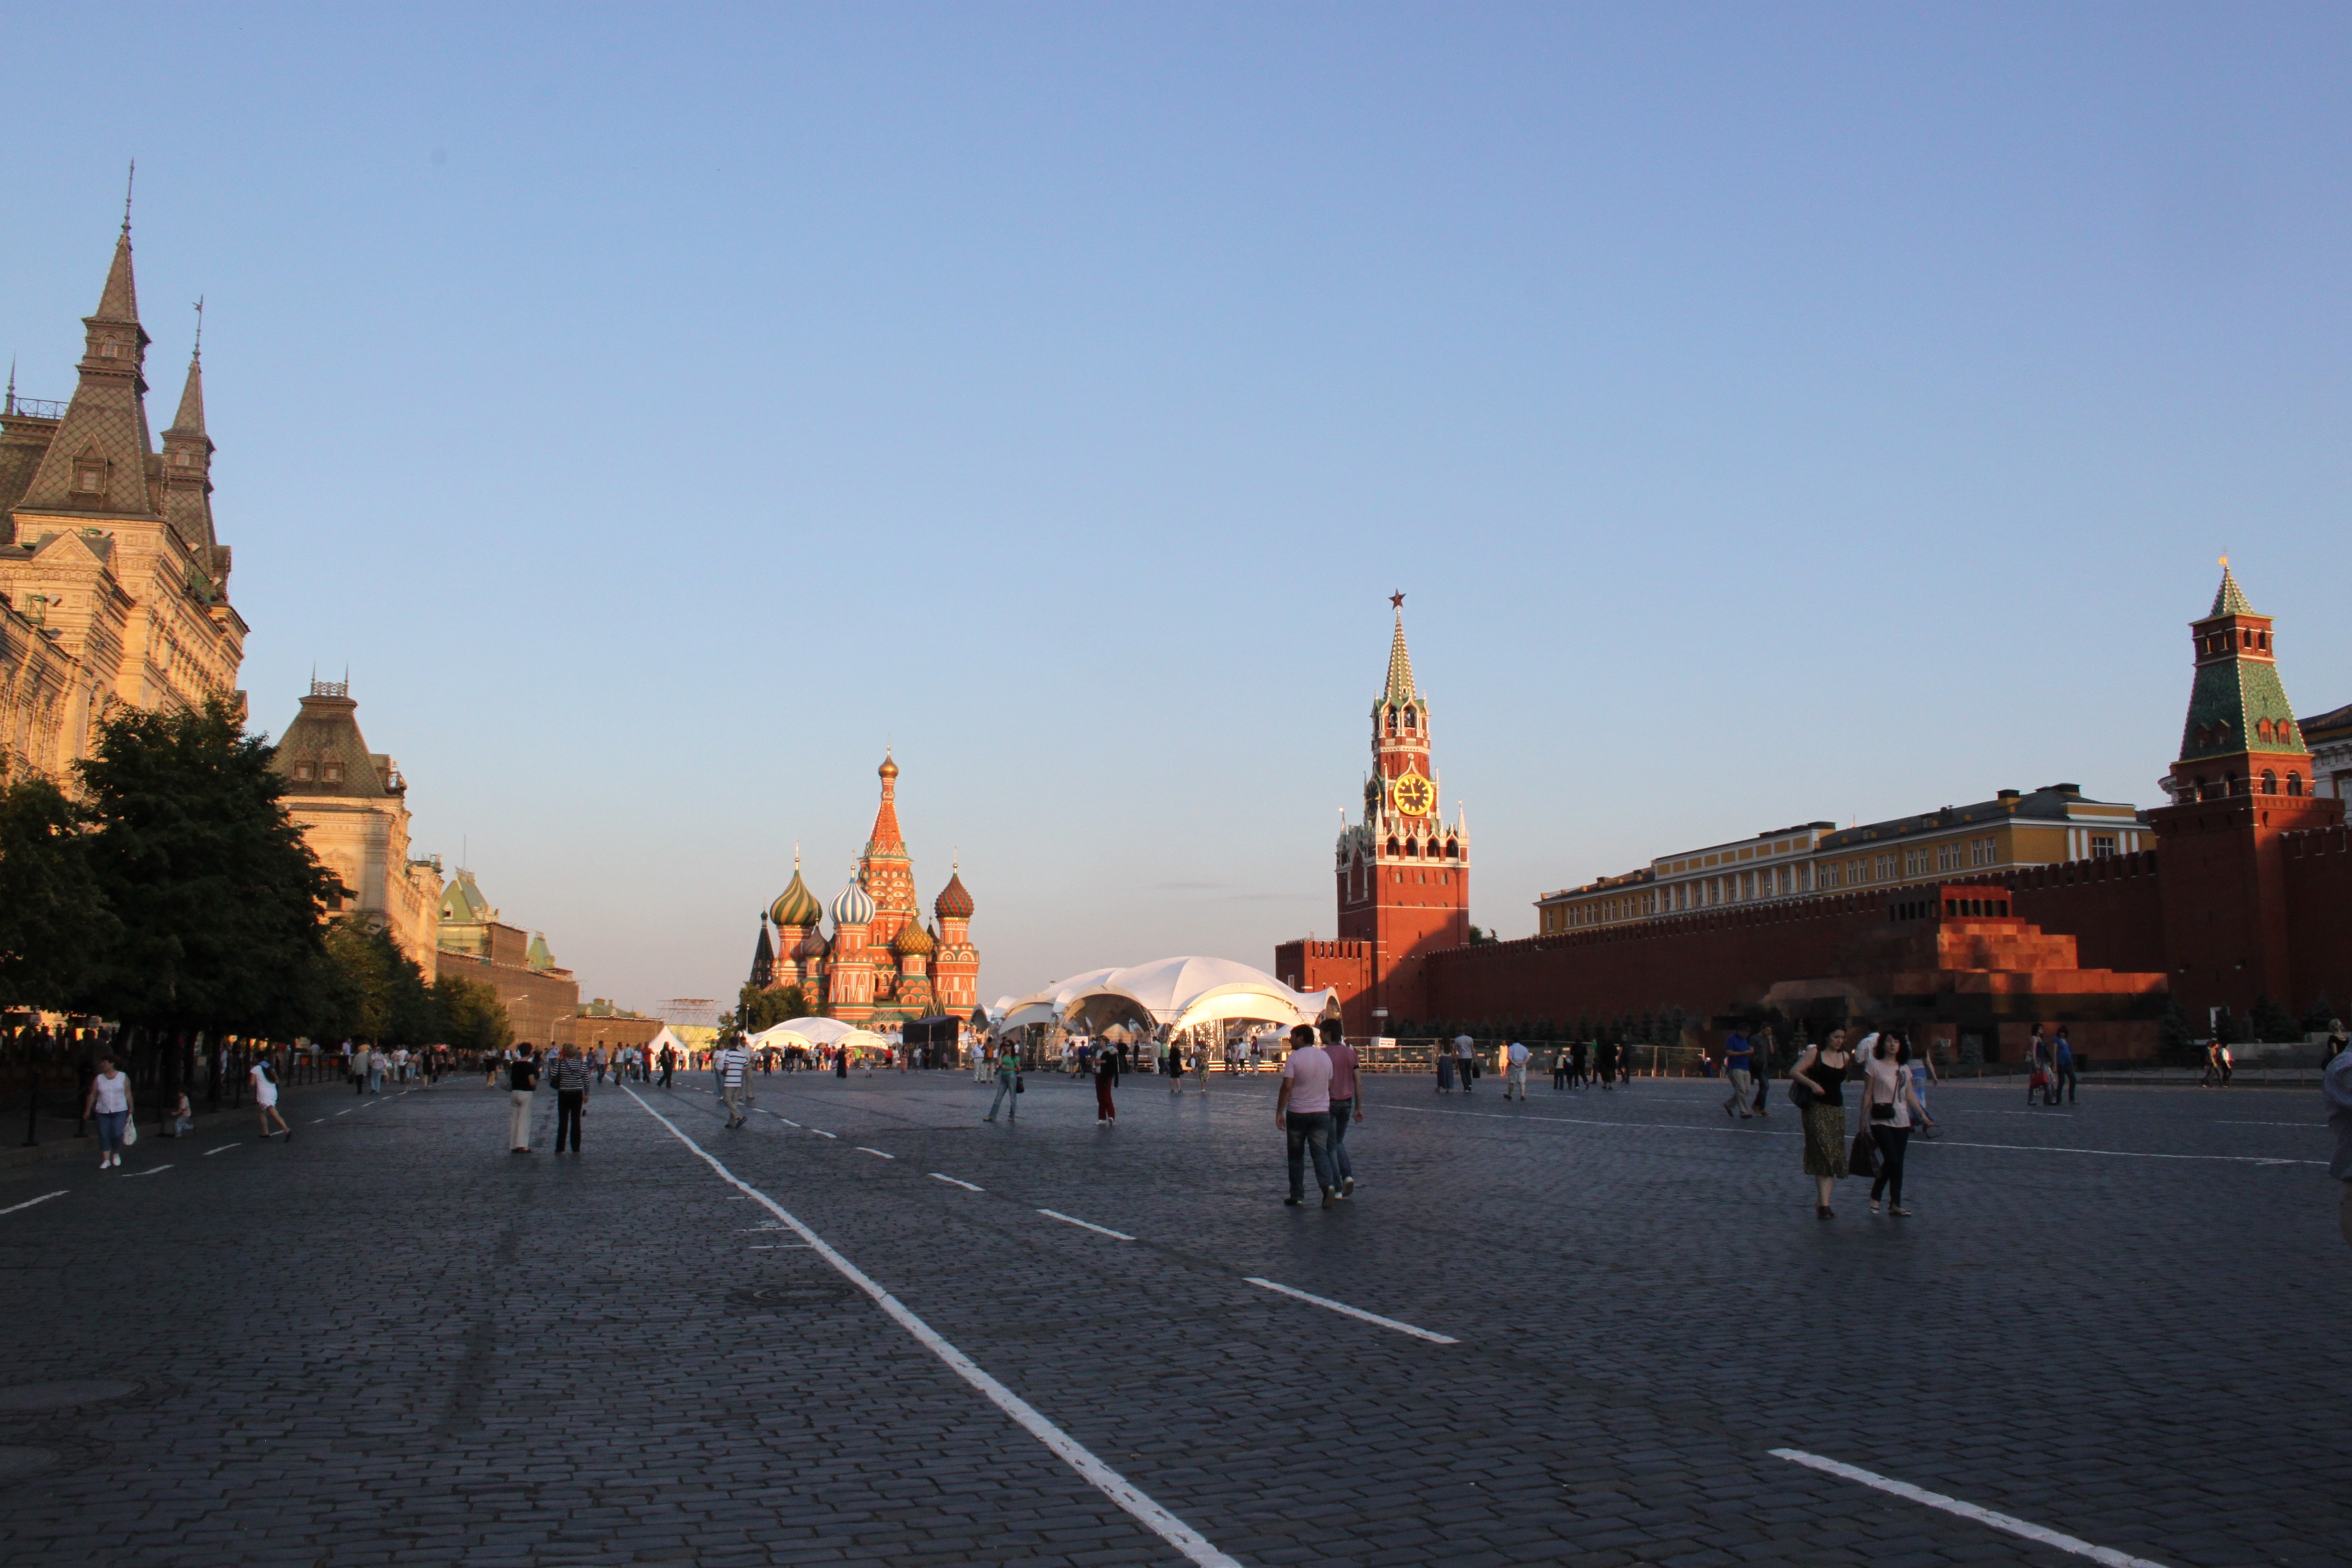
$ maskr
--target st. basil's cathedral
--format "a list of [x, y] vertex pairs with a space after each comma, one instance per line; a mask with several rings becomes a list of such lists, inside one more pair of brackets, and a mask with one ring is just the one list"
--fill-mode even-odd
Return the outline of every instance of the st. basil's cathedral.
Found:
[[895, 809], [898, 764], [887, 754], [878, 770], [881, 797], [874, 825], [849, 882], [831, 903], [833, 933], [829, 941], [821, 928], [825, 910], [803, 881], [796, 855], [792, 882], [763, 914], [750, 979], [757, 988], [803, 986], [808, 1005], [832, 1018], [877, 1028], [940, 1015], [966, 1016], [977, 1005], [979, 955], [968, 934], [974, 906], [957, 869], [932, 904], [936, 925], [928, 929], [920, 918], [910, 858]]

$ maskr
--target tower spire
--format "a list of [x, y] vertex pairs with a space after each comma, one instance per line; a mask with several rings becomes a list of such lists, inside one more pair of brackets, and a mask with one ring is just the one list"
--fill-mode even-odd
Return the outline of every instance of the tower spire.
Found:
[[127, 223], [118, 237], [96, 312], [85, 319], [85, 353], [79, 365], [76, 389], [60, 423], [16, 507], [16, 512], [72, 513], [145, 519], [158, 515], [150, 467], [154, 455], [144, 405], [143, 357], [151, 340], [139, 321], [131, 245]]
[[1400, 703], [1411, 700], [1415, 695], [1414, 680], [1402, 618], [1402, 603], [1404, 595], [1401, 592], [1391, 596], [1395, 614], [1395, 621], [1389, 662], [1385, 694], [1387, 701]]

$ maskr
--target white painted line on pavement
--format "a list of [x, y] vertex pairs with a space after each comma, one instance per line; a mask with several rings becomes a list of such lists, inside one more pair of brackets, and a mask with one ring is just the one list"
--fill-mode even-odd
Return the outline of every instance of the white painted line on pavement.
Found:
[[2243, 1125], [2325, 1129], [2327, 1124], [2325, 1121], [2242, 1121], [2222, 1120], [2214, 1123], [2220, 1125]]
[[879, 1150], [866, 1146], [854, 1146], [857, 1151], [866, 1152], [888, 1160], [895, 1160], [895, 1156]]
[[1129, 1241], [1137, 1240], [1135, 1237], [1090, 1223], [1050, 1209], [1040, 1208], [1035, 1211], [1047, 1216], [1118, 1239]]
[[803, 1125], [790, 1119], [782, 1117], [778, 1115], [776, 1119], [782, 1121], [789, 1126], [798, 1128]]
[[32, 1207], [58, 1196], [65, 1195], [68, 1190], [61, 1190], [43, 1194], [0, 1210], [0, 1215], [11, 1214]]
[[810, 1131], [817, 1135], [830, 1139], [836, 1139], [837, 1135], [823, 1130], [811, 1128], [805, 1130]]
[[983, 1189], [972, 1184], [939, 1173], [929, 1173], [933, 1178], [974, 1193], [983, 1192]]
[[337, 1111], [336, 1115], [349, 1114], [353, 1110], [360, 1109], [360, 1107], [354, 1107]]
[[239, 1146], [234, 1143], [227, 1145], [224, 1145], [204, 1152], [205, 1157], [237, 1147]]
[[1933, 1141], [1937, 1146], [2046, 1152], [2058, 1152], [2126, 1158], [2249, 1163], [2260, 1165], [2294, 1164], [2326, 1165], [2328, 1162], [2318, 1160], [2287, 1160], [2252, 1156], [2104, 1150], [2062, 1146], [2028, 1146], [1962, 1142], [1945, 1138]]
[[148, 1168], [127, 1173], [131, 1177], [150, 1176], [174, 1168], [171, 1165], [165, 1164]]
[[309, 1124], [313, 1125], [317, 1125], [321, 1124], [325, 1118], [320, 1119], [312, 1119]]
[[1245, 1282], [1435, 1343], [1447, 1344], [1460, 1343], [1458, 1340], [1332, 1300], [1309, 1293], [1258, 1277], [1244, 1277]]
[[2052, 1530], [1855, 1467], [1796, 1449], [1776, 1448], [1769, 1451], [1775, 1457], [1868, 1486], [2040, 1543], [2087, 1558], [2111, 1568], [2167, 1568], [2164, 1564], [2110, 1548], [2099, 1546]]
[[735, 1176], [724, 1164], [630, 1091], [638, 1104], [727, 1182], [775, 1215], [910, 1334], [1084, 1479], [1200, 1568], [1243, 1568], [1236, 1560], [1224, 1553], [1003, 1384], [771, 1198]]

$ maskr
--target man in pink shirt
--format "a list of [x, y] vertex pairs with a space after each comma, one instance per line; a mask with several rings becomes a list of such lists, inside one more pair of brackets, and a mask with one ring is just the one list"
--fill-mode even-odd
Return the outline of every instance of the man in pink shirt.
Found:
[[1329, 1152], [1332, 1060], [1317, 1043], [1315, 1030], [1302, 1024], [1290, 1032], [1290, 1051], [1283, 1065], [1276, 1113], [1276, 1125], [1286, 1134], [1290, 1191], [1285, 1205], [1301, 1205], [1306, 1155], [1311, 1152], [1325, 1209], [1332, 1208], [1336, 1196]]
[[1326, 1020], [1322, 1026], [1324, 1050], [1334, 1065], [1329, 1087], [1331, 1126], [1329, 1142], [1331, 1170], [1338, 1179], [1339, 1197], [1350, 1196], [1355, 1186], [1351, 1163], [1346, 1152], [1345, 1140], [1349, 1124], [1363, 1120], [1358, 1078], [1360, 1062], [1357, 1051], [1346, 1042], [1339, 1020]]

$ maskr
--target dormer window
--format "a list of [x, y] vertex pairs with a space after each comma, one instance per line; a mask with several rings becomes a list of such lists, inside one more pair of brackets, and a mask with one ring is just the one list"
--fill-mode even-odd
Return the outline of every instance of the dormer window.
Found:
[[112, 338], [108, 338], [101, 341], [98, 347], [99, 356], [108, 358], [117, 358], [121, 356], [121, 346], [119, 341]]
[[331, 784], [340, 784], [344, 780], [344, 767], [340, 762], [330, 762], [322, 763], [320, 769], [320, 782]]
[[296, 782], [310, 782], [315, 776], [315, 767], [310, 762], [298, 762], [293, 765], [292, 775]]
[[92, 495], [102, 494], [106, 489], [107, 465], [103, 460], [78, 459], [74, 468], [74, 489], [76, 493]]

